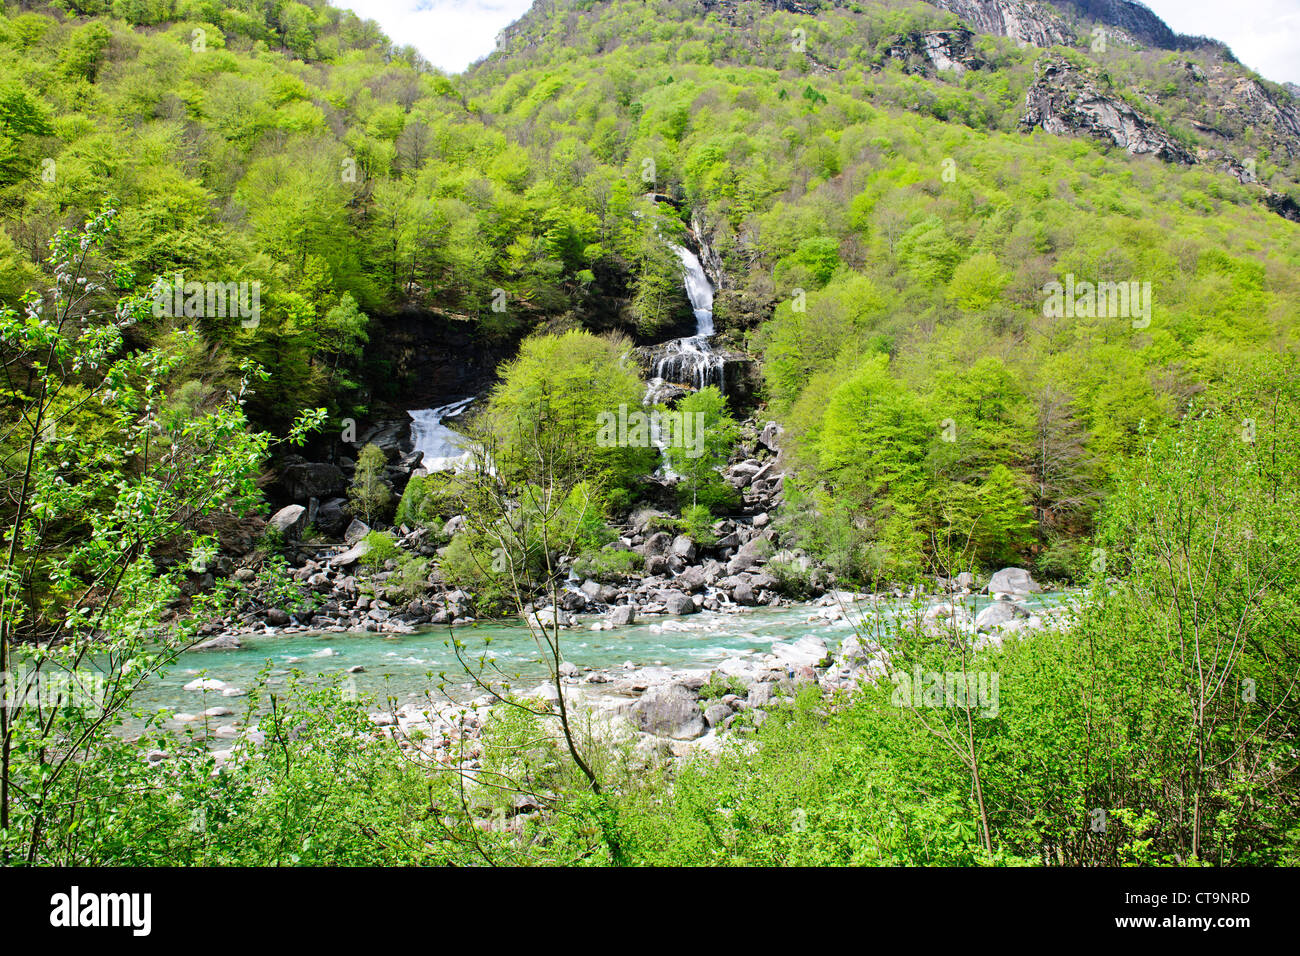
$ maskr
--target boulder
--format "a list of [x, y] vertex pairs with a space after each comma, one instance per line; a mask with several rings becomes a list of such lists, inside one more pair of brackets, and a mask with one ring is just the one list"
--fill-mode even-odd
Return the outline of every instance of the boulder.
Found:
[[696, 613], [698, 609], [690, 596], [683, 592], [675, 591], [668, 594], [665, 604], [667, 613], [673, 615], [684, 615]]
[[824, 640], [809, 634], [792, 642], [778, 642], [771, 645], [771, 651], [785, 666], [792, 668], [820, 666], [828, 657], [828, 651]]
[[1017, 606], [1008, 602], [995, 602], [984, 608], [977, 616], [975, 622], [975, 627], [978, 632], [986, 632], [1010, 623], [1017, 617]]
[[698, 738], [706, 732], [707, 727], [694, 693], [683, 685], [675, 683], [650, 690], [631, 707], [630, 714], [637, 727], [645, 732], [680, 740], [688, 740]]
[[268, 522], [267, 527], [280, 533], [287, 540], [296, 540], [306, 526], [307, 516], [307, 510], [304, 506], [294, 504], [283, 507], [273, 515]]
[[997, 592], [1018, 594], [1037, 593], [1043, 590], [1032, 578], [1027, 570], [1012, 567], [1003, 569], [995, 573], [990, 580], [986, 589], [990, 594]]
[[636, 616], [635, 608], [631, 605], [619, 605], [612, 608], [609, 613], [607, 620], [613, 626], [622, 626], [629, 625], [635, 622]]
[[371, 530], [367, 524], [359, 519], [354, 518], [348, 525], [344, 533], [343, 538], [344, 542], [350, 547], [355, 545], [364, 538]]
[[315, 525], [323, 534], [333, 537], [340, 536], [348, 525], [348, 515], [346, 509], [347, 502], [345, 498], [337, 497], [323, 502], [317, 510], [314, 520]]
[[660, 531], [650, 536], [642, 547], [642, 551], [646, 556], [657, 555], [664, 555], [671, 549], [674, 541], [673, 537], [666, 532]]
[[756, 606], [759, 602], [756, 594], [750, 582], [743, 578], [739, 578], [732, 591], [733, 600], [738, 604], [746, 606]]
[[715, 703], [707, 708], [704, 712], [704, 719], [709, 727], [716, 727], [722, 724], [732, 713], [732, 709], [724, 703]]
[[369, 542], [363, 539], [344, 552], [328, 560], [333, 567], [346, 567], [354, 563], [370, 551], [371, 547]]
[[288, 625], [291, 619], [289, 614], [284, 610], [280, 608], [269, 608], [266, 613], [266, 617], [268, 624], [278, 627], [283, 627]]
[[697, 551], [695, 543], [687, 535], [679, 535], [673, 541], [671, 547], [672, 553], [678, 555], [688, 563], [695, 559]]
[[239, 650], [242, 646], [241, 642], [237, 636], [233, 635], [220, 635], [195, 645], [191, 650], [202, 651], [225, 650]]

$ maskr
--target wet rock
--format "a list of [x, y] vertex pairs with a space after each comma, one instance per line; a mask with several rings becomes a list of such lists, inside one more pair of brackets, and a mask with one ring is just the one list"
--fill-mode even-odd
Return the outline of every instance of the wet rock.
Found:
[[636, 609], [631, 605], [619, 605], [612, 608], [609, 613], [607, 620], [613, 626], [625, 626], [634, 623], [636, 616]]
[[671, 615], [686, 615], [696, 613], [698, 609], [691, 596], [683, 592], [674, 591], [670, 593], [664, 603], [667, 613]]

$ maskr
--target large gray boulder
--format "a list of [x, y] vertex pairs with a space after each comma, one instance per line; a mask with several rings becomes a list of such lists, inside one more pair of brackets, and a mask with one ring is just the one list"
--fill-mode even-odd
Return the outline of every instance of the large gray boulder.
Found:
[[986, 589], [991, 594], [997, 592], [1018, 594], [1039, 593], [1042, 589], [1026, 570], [1014, 567], [1001, 569], [992, 576]]
[[360, 541], [365, 538], [371, 529], [367, 524], [359, 519], [354, 518], [347, 527], [344, 533], [343, 538], [344, 542], [350, 547], [355, 545]]
[[316, 512], [314, 523], [322, 533], [331, 537], [340, 536], [348, 525], [349, 519], [346, 508], [347, 502], [346, 498], [335, 497], [321, 503]]
[[267, 529], [273, 529], [279, 532], [287, 540], [293, 540], [297, 539], [306, 526], [307, 516], [307, 510], [303, 505], [287, 505], [275, 513], [268, 522]]
[[1008, 624], [1023, 612], [1015, 605], [1009, 602], [999, 601], [991, 604], [980, 611], [975, 620], [975, 627], [978, 632], [987, 632]]
[[665, 603], [667, 613], [674, 615], [684, 615], [696, 613], [698, 609], [690, 596], [682, 592], [674, 591], [667, 596]]
[[706, 732], [707, 727], [694, 692], [680, 684], [675, 683], [650, 690], [633, 705], [630, 712], [634, 723], [645, 732], [680, 740], [688, 740], [698, 738]]
[[612, 608], [609, 613], [607, 620], [613, 626], [625, 626], [634, 623], [636, 618], [636, 613], [635, 608], [631, 605], [619, 605]]

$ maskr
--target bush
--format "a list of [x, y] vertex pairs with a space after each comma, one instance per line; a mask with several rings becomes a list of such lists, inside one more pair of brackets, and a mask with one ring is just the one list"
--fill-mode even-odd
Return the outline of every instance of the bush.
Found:
[[387, 561], [400, 559], [404, 553], [397, 544], [393, 535], [387, 532], [372, 530], [363, 539], [369, 546], [368, 552], [359, 559], [359, 563], [372, 568], [384, 566]]

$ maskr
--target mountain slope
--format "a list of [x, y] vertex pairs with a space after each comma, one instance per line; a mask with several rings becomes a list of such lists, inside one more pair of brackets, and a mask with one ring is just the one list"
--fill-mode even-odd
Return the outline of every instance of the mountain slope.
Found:
[[[189, 3], [159, 11], [10, 9], [0, 27], [0, 190], [8, 304], [36, 279], [45, 239], [111, 195], [124, 213], [111, 253], [145, 289], [155, 276], [262, 283], [262, 316], [252, 328], [225, 316], [160, 317], [133, 330], [138, 341], [164, 341], [177, 326], [197, 326], [206, 346], [186, 356], [176, 386], [212, 392], [248, 357], [270, 370], [252, 411], [274, 423], [305, 402], [365, 423], [480, 388], [522, 335], [580, 327], [661, 342], [691, 324], [669, 238], [694, 245], [712, 271], [719, 342], [762, 363], [766, 412], [788, 426], [792, 493], [807, 495], [809, 524], [791, 533], [858, 576], [872, 561], [903, 575], [932, 551], [938, 529], [994, 509], [1006, 519], [980, 546], [987, 561], [1066, 555], [1078, 544], [1115, 464], [1141, 446], [1146, 427], [1182, 415], [1192, 397], [1219, 395], [1251, 361], [1294, 345], [1299, 249], [1292, 221], [1300, 152], [1292, 93], [1249, 74], [1218, 45], [1169, 38], [1131, 5], [711, 0], [541, 2], [503, 34], [500, 49], [461, 77], [444, 77], [355, 17], [326, 6]], [[1136, 289], [1131, 302], [1053, 310], [1050, 288], [1105, 282]], [[1095, 44], [1093, 15], [1133, 39]], [[980, 30], [1036, 36], [1048, 49]], [[1043, 459], [1047, 447], [1075, 449], [1064, 462]]]

